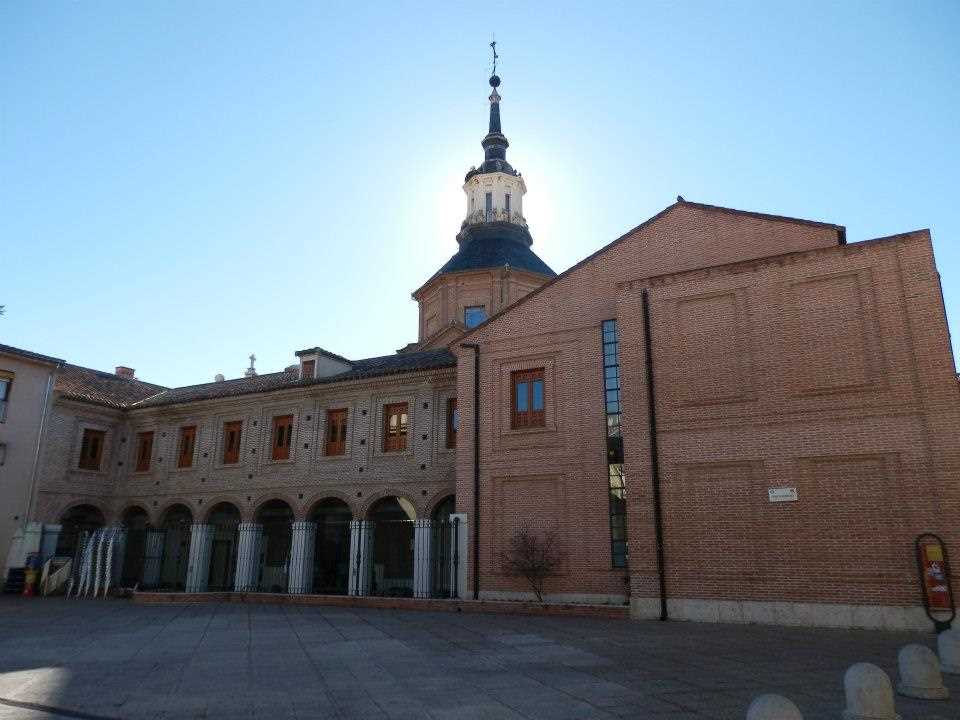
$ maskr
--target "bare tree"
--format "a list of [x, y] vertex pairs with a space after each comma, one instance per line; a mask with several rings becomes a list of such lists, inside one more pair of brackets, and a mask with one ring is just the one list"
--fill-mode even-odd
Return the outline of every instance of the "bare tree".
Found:
[[564, 560], [554, 531], [545, 531], [539, 534], [522, 527], [511, 536], [507, 549], [501, 556], [508, 572], [525, 578], [535, 594], [538, 602], [543, 602], [543, 592], [546, 579], [556, 573]]

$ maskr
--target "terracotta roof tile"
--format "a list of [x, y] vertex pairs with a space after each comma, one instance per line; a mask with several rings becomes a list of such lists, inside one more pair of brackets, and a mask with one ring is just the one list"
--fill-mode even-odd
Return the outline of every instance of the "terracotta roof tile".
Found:
[[295, 387], [317, 385], [456, 366], [456, 357], [446, 349], [389, 355], [353, 361], [349, 370], [328, 377], [299, 379], [297, 370], [279, 372], [184, 387], [167, 389], [131, 404], [130, 408], [143, 408], [238, 396]]
[[66, 364], [61, 371], [54, 387], [63, 397], [118, 408], [126, 408], [135, 403], [167, 389], [162, 386], [133, 379], [121, 378], [112, 373]]

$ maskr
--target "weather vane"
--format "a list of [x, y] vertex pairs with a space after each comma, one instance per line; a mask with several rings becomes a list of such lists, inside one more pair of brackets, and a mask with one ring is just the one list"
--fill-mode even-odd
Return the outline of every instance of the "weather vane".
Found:
[[496, 76], [496, 71], [497, 61], [499, 57], [496, 51], [496, 40], [494, 39], [490, 44], [492, 51], [493, 58], [492, 61], [492, 70], [491, 74]]

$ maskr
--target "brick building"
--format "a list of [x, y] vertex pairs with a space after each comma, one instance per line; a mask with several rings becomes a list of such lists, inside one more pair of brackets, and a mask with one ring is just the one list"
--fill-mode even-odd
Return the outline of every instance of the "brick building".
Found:
[[505, 570], [509, 541], [519, 529], [552, 540], [560, 566], [545, 585], [549, 601], [630, 604], [633, 616], [856, 626], [927, 627], [915, 566], [914, 539], [920, 532], [938, 532], [950, 547], [960, 536], [957, 375], [928, 231], [848, 244], [843, 226], [679, 201], [558, 276], [534, 252], [522, 205], [526, 182], [506, 160], [507, 141], [500, 124], [499, 78], [493, 76], [484, 163], [465, 176], [467, 208], [455, 255], [413, 295], [420, 307], [418, 340], [392, 356], [353, 361], [317, 347], [297, 352], [297, 364], [276, 372], [197, 386], [167, 389], [140, 382], [125, 368], [112, 375], [66, 365], [59, 375], [43, 449], [35, 519], [50, 524], [65, 555], [93, 528], [121, 524], [126, 530], [121, 579], [173, 590], [231, 589], [512, 599], [530, 596], [524, 581]]

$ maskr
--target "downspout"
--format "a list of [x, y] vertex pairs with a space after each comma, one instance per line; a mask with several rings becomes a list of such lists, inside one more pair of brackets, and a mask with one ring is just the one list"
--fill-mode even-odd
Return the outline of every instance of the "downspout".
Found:
[[658, 444], [653, 354], [648, 289], [643, 289], [641, 294], [644, 329], [645, 360], [648, 403], [648, 424], [650, 436], [650, 456], [653, 499], [656, 557], [659, 582], [660, 606], [660, 620], [665, 621], [669, 619], [667, 603], [662, 505], [658, 453]]
[[479, 600], [480, 574], [479, 531], [480, 515], [479, 508], [480, 494], [479, 490], [480, 482], [480, 436], [479, 432], [480, 412], [480, 395], [479, 390], [480, 370], [479, 366], [480, 356], [480, 345], [473, 343], [462, 343], [461, 348], [473, 349], [474, 353], [474, 419], [473, 428], [474, 432], [473, 447], [474, 452], [473, 473], [473, 590], [474, 600]]
[[63, 363], [58, 363], [54, 369], [49, 373], [48, 379], [44, 394], [43, 407], [38, 431], [38, 435], [31, 477], [30, 491], [26, 516], [24, 519], [24, 526], [29, 522], [33, 514], [35, 499], [40, 455], [48, 410], [50, 397], [56, 373], [61, 369]]

